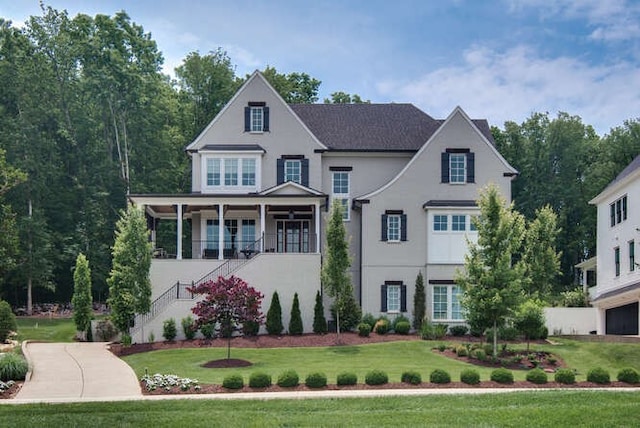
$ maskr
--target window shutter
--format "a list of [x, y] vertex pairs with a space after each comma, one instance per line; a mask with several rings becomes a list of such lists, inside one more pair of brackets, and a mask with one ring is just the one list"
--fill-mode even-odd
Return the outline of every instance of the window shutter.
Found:
[[467, 169], [467, 173], [466, 182], [469, 183], [474, 183], [475, 181], [475, 154], [471, 152], [466, 154]]
[[381, 312], [387, 312], [387, 285], [381, 285]]
[[269, 107], [265, 107], [267, 106], [263, 107], [263, 131], [265, 132], [269, 132]]
[[401, 304], [400, 311], [403, 312], [407, 312], [406, 305], [407, 296], [407, 292], [406, 285], [403, 284], [399, 287], [401, 287]]
[[387, 220], [388, 216], [385, 214], [384, 213], [381, 217], [381, 225], [382, 223], [381, 232], [381, 240], [383, 241], [387, 241]]
[[399, 217], [401, 217], [401, 241], [407, 241], [407, 215], [405, 214], [403, 214]]
[[445, 153], [441, 153], [441, 182], [444, 183], [449, 183], [449, 153], [443, 152]]
[[304, 186], [308, 187], [309, 185], [309, 159], [301, 159], [301, 184]]
[[283, 184], [284, 180], [284, 159], [277, 159], [277, 185]]
[[250, 132], [250, 107], [245, 107], [244, 110], [244, 131], [246, 132]]

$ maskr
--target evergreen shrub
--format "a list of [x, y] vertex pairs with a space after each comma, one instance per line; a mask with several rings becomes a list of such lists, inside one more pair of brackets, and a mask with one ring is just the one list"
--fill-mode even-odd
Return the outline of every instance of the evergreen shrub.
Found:
[[526, 375], [526, 380], [529, 382], [536, 384], [546, 384], [548, 381], [547, 375], [543, 370], [539, 368], [537, 368], [530, 370]]
[[396, 334], [403, 335], [408, 335], [408, 334], [410, 330], [410, 325], [409, 321], [403, 321], [396, 323], [394, 330]]
[[387, 373], [381, 370], [373, 370], [366, 373], [365, 378], [365, 383], [368, 385], [382, 385], [388, 383], [388, 377]]
[[305, 385], [311, 388], [321, 388], [327, 386], [327, 378], [325, 374], [320, 372], [316, 372], [314, 373], [310, 373], [305, 379]]
[[164, 337], [166, 341], [173, 341], [177, 335], [177, 331], [175, 319], [171, 318], [166, 320], [163, 323], [163, 337]]
[[630, 384], [636, 384], [640, 382], [640, 375], [637, 370], [633, 368], [627, 367], [629, 368], [624, 368], [619, 371], [617, 375], [617, 381], [624, 382]]
[[249, 378], [249, 386], [252, 388], [265, 388], [271, 386], [272, 382], [271, 376], [263, 372], [252, 372]]
[[295, 370], [287, 370], [280, 374], [276, 382], [278, 386], [283, 387], [294, 387], [299, 385], [299, 376]]
[[194, 322], [193, 317], [189, 316], [182, 318], [181, 323], [184, 335], [187, 340], [193, 340], [195, 336], [196, 332], [196, 330], [194, 327]]
[[610, 383], [610, 376], [609, 372], [601, 367], [597, 367], [589, 370], [587, 374], [587, 381], [599, 384], [606, 384]]
[[557, 370], [554, 376], [554, 378], [555, 382], [563, 384], [571, 384], [575, 383], [575, 374], [573, 370], [567, 368], [563, 368], [558, 370]]
[[410, 370], [412, 371], [406, 371], [402, 373], [401, 378], [401, 382], [416, 385], [420, 384], [422, 381], [420, 373], [416, 371]]
[[357, 328], [359, 336], [364, 337], [369, 337], [371, 330], [371, 326], [366, 323], [362, 322], [358, 324]]
[[430, 381], [431, 383], [440, 384], [446, 384], [451, 382], [451, 378], [449, 374], [449, 373], [444, 370], [440, 369], [436, 369], [431, 372], [430, 377]]
[[478, 371], [474, 369], [464, 369], [460, 374], [460, 381], [466, 384], [472, 385], [476, 385], [480, 383], [480, 376]]
[[503, 368], [499, 368], [492, 371], [490, 376], [490, 380], [498, 383], [505, 384], [510, 384], [514, 382], [513, 374], [510, 370]]
[[234, 390], [241, 389], [244, 385], [243, 377], [239, 374], [233, 374], [225, 377], [223, 380], [222, 386], [225, 388]]
[[465, 325], [453, 325], [455, 326], [450, 327], [449, 331], [452, 336], [459, 337], [466, 335], [468, 331], [468, 327]]
[[357, 376], [355, 373], [351, 372], [342, 372], [337, 375], [337, 385], [340, 386], [356, 385], [357, 383]]

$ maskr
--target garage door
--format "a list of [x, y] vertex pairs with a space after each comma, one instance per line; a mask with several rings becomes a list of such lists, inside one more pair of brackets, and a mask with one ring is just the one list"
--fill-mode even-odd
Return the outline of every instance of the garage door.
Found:
[[639, 335], [638, 324], [639, 305], [637, 302], [632, 304], [606, 310], [606, 334], [617, 335]]

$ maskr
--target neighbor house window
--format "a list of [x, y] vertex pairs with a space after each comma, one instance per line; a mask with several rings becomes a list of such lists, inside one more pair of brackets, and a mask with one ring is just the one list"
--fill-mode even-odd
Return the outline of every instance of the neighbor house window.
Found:
[[635, 243], [633, 239], [631, 242], [630, 240], [628, 244], [629, 254], [629, 270], [634, 272], [635, 268]]
[[614, 257], [615, 271], [615, 275], [616, 277], [620, 276], [620, 248], [618, 247], [617, 246], [614, 250]]
[[433, 288], [433, 301], [432, 312], [433, 320], [463, 320], [464, 316], [461, 304], [460, 302], [462, 294], [461, 288], [454, 284], [449, 285], [435, 285]]
[[442, 154], [441, 173], [441, 179], [442, 183], [452, 183], [456, 184], [471, 183], [475, 183], [475, 155], [468, 149], [448, 149]]
[[347, 222], [350, 218], [349, 200], [350, 196], [350, 177], [349, 172], [341, 171], [333, 172], [332, 177], [332, 185], [333, 201], [339, 201], [343, 208], [343, 220]]
[[381, 287], [381, 312], [394, 313], [406, 312], [406, 286], [400, 281], [386, 281]]
[[627, 197], [626, 195], [621, 198], [610, 204], [610, 225], [614, 226], [618, 224], [627, 219]]
[[382, 235], [381, 240], [391, 242], [407, 241], [407, 215], [400, 210], [387, 210], [382, 216]]

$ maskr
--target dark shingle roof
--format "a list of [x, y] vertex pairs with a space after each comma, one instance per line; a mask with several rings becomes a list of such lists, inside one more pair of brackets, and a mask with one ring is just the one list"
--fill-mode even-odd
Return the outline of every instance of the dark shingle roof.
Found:
[[614, 184], [620, 181], [635, 171], [640, 167], [640, 154], [634, 158], [632, 162], [623, 169], [614, 180], [609, 183], [607, 187], [609, 187]]
[[[290, 104], [292, 109], [318, 139], [331, 150], [344, 151], [417, 151], [436, 131], [444, 121], [435, 119], [411, 104]], [[472, 120], [489, 141], [493, 142], [487, 120]]]

